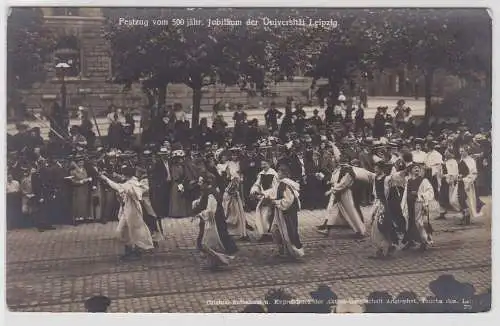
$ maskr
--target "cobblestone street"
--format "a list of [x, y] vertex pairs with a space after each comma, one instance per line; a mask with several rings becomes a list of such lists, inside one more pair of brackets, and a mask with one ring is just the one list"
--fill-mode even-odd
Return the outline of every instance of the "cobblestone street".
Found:
[[[154, 254], [146, 256], [140, 261], [123, 263], [117, 260], [123, 249], [114, 236], [116, 222], [105, 224], [88, 224], [77, 226], [59, 226], [57, 230], [40, 233], [33, 229], [9, 231], [7, 235], [7, 248], [6, 293], [8, 306], [13, 311], [73, 312], [84, 311], [84, 300], [93, 295], [105, 295], [111, 298], [110, 312], [236, 312], [243, 310], [244, 305], [210, 305], [208, 300], [261, 300], [270, 288], [286, 288], [298, 299], [306, 299], [319, 284], [326, 284], [342, 299], [363, 299], [374, 290], [387, 291], [394, 296], [405, 290], [415, 291], [419, 296], [431, 295], [428, 284], [442, 274], [453, 274], [457, 280], [473, 284], [478, 294], [491, 286], [491, 226], [489, 213], [469, 226], [459, 226], [456, 220], [433, 221], [435, 245], [426, 252], [411, 251], [405, 252], [398, 251], [393, 259], [383, 261], [371, 259], [375, 252], [368, 239], [355, 240], [350, 230], [334, 230], [328, 238], [315, 232], [314, 227], [322, 222], [325, 211], [302, 211], [299, 216], [300, 231], [306, 254], [300, 262], [277, 261], [272, 257], [274, 246], [270, 243], [239, 242], [240, 251], [231, 265], [223, 271], [212, 273], [203, 268], [203, 263], [194, 246], [198, 227], [187, 219], [162, 221], [168, 237]], [[489, 212], [490, 198], [483, 198], [487, 205], [483, 212]], [[364, 212], [367, 218], [369, 209], [365, 207]]]

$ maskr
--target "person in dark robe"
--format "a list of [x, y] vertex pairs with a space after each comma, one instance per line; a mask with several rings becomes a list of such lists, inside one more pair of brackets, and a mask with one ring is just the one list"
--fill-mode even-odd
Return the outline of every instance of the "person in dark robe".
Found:
[[29, 134], [29, 139], [28, 148], [29, 150], [33, 150], [35, 148], [44, 148], [45, 143], [41, 135], [41, 132], [39, 127], [35, 127], [33, 128], [32, 128]]
[[118, 118], [118, 114], [114, 112], [113, 119], [108, 127], [108, 131], [107, 140], [109, 148], [124, 149], [123, 142], [124, 136], [124, 132], [122, 124], [119, 120]]
[[386, 122], [384, 113], [382, 107], [377, 107], [377, 112], [374, 119], [373, 128], [373, 137], [378, 139], [379, 138], [384, 136], [385, 134], [385, 122]]
[[249, 126], [246, 132], [245, 140], [244, 144], [247, 146], [251, 146], [257, 142], [260, 137], [261, 133], [259, 128], [258, 119], [254, 119], [250, 121]]
[[276, 110], [276, 106], [275, 102], [271, 102], [270, 107], [266, 112], [264, 115], [266, 123], [266, 126], [271, 133], [273, 133], [278, 130], [278, 119], [280, 119], [283, 114], [282, 112], [277, 109]]
[[257, 181], [257, 176], [262, 169], [261, 165], [262, 157], [257, 155], [255, 145], [249, 147], [247, 152], [241, 161], [240, 166], [241, 172], [244, 178], [243, 181], [243, 191], [245, 207], [245, 211], [249, 212], [255, 210], [257, 204], [255, 200], [250, 195], [250, 191], [253, 185]]
[[330, 127], [333, 123], [335, 120], [335, 109], [334, 107], [330, 102], [325, 110], [325, 123], [327, 127]]
[[201, 197], [193, 202], [193, 210], [195, 214], [193, 221], [199, 220], [199, 233], [196, 244], [203, 256], [206, 257], [208, 266], [211, 270], [215, 270], [222, 266], [227, 265], [233, 258], [238, 249], [234, 241], [230, 236], [228, 232], [224, 210], [222, 204], [221, 194], [214, 188], [215, 180], [214, 176], [208, 174], [199, 178], [198, 184], [201, 190]]
[[86, 111], [82, 111], [81, 123], [80, 126], [80, 132], [85, 138], [87, 142], [87, 145], [89, 149], [93, 149], [95, 144], [96, 136], [92, 129], [93, 129], [93, 125], [90, 119], [88, 111], [84, 110]]
[[7, 229], [9, 230], [14, 229], [20, 227], [21, 223], [22, 214], [21, 207], [21, 196], [20, 185], [19, 181], [15, 180], [11, 171], [8, 171], [6, 187], [6, 202], [7, 210], [6, 215], [7, 223]]
[[423, 161], [419, 161], [415, 160], [409, 168], [410, 172], [410, 176], [406, 184], [405, 190], [401, 202], [403, 214], [406, 220], [407, 230], [402, 242], [405, 244], [403, 251], [415, 247], [419, 242], [421, 251], [425, 251], [432, 242], [429, 218], [429, 211], [430, 203], [434, 198], [434, 192], [432, 186], [428, 180], [423, 177]]
[[197, 131], [195, 132], [194, 137], [194, 143], [198, 145], [200, 149], [207, 142], [213, 142], [214, 138], [212, 129], [208, 127], [208, 123], [206, 118], [202, 118], [201, 120], [200, 118], [200, 123]]
[[32, 176], [32, 184], [35, 204], [37, 205], [37, 210], [34, 216], [34, 223], [40, 233], [47, 230], [54, 230], [54, 228], [50, 222], [49, 210], [50, 206], [50, 201], [52, 200], [51, 191], [52, 184], [51, 183], [50, 177], [47, 172], [45, 167], [40, 167]]
[[[115, 192], [105, 181], [99, 179], [100, 185], [100, 195], [101, 217], [100, 223], [104, 224], [111, 220], [115, 220], [117, 218], [119, 207], [119, 202]], [[118, 160], [115, 153], [107, 153], [101, 162], [98, 162], [98, 166], [99, 170], [107, 174], [111, 178], [115, 181], [118, 181], [116, 177], [112, 177], [115, 175], [118, 173]]]
[[372, 213], [372, 222], [371, 239], [377, 249], [376, 254], [377, 258], [388, 257], [396, 250], [399, 240], [392, 214], [392, 210], [390, 209], [388, 204], [389, 198], [389, 189], [391, 177], [386, 174], [386, 162], [380, 161], [375, 164], [375, 176], [373, 188], [375, 201]]
[[243, 111], [243, 105], [238, 103], [237, 107], [237, 111], [233, 113], [234, 129], [233, 140], [233, 144], [241, 144], [245, 143], [245, 139], [247, 128], [247, 116], [246, 112]]
[[300, 236], [298, 230], [298, 213], [301, 208], [300, 197], [299, 193], [300, 189], [300, 185], [296, 182], [290, 179], [290, 167], [283, 161], [278, 164], [278, 169], [279, 183], [277, 189], [276, 199], [271, 202], [274, 207], [274, 218], [271, 227], [271, 232], [273, 236], [273, 240], [278, 247], [278, 256], [286, 256], [294, 258], [298, 258], [304, 256], [304, 249], [300, 240]]
[[151, 170], [148, 175], [150, 178], [150, 197], [153, 208], [156, 213], [160, 218], [168, 216], [169, 211], [171, 180], [170, 170], [169, 153], [167, 148], [161, 148], [157, 155], [153, 160]]
[[186, 217], [191, 215], [191, 203], [189, 199], [190, 194], [188, 192], [189, 186], [195, 179], [194, 171], [190, 170], [190, 165], [186, 164], [185, 153], [183, 150], [174, 150], [172, 153], [172, 161], [170, 165], [170, 173], [171, 179], [169, 195], [170, 195], [169, 202], [169, 211], [168, 216], [172, 218]]
[[295, 181], [301, 183], [304, 177], [305, 177], [304, 162], [303, 156], [301, 152], [297, 150], [297, 148], [295, 144], [290, 150], [288, 157], [288, 167], [290, 170], [290, 178]]
[[328, 189], [327, 188], [326, 182], [324, 182], [325, 175], [321, 172], [320, 157], [320, 153], [314, 150], [310, 150], [305, 152], [304, 164], [306, 175], [306, 181], [303, 188], [302, 196], [303, 208], [308, 209], [322, 209], [326, 208], [327, 201], [326, 200], [324, 194]]
[[219, 114], [215, 117], [215, 118], [212, 123], [212, 129], [214, 133], [214, 142], [220, 146], [224, 144], [225, 140], [227, 123], [224, 119], [223, 115]]
[[295, 132], [300, 135], [304, 134], [306, 128], [306, 124], [307, 122], [303, 115], [299, 112], [296, 116], [294, 123], [295, 128]]
[[290, 106], [287, 106], [285, 110], [285, 114], [282, 121], [280, 129], [279, 134], [280, 139], [284, 140], [285, 139], [287, 134], [292, 131], [293, 127], [293, 114], [292, 110]]
[[71, 190], [68, 185], [65, 179], [67, 176], [67, 171], [57, 159], [49, 156], [45, 173], [47, 173], [48, 194], [47, 211], [53, 224], [71, 224], [67, 218], [70, 213], [70, 204], [71, 198], [69, 194]]
[[16, 125], [17, 133], [13, 136], [12, 137], [11, 141], [13, 150], [20, 152], [24, 151], [26, 147], [27, 147], [30, 141], [30, 135], [28, 131], [28, 126], [24, 124], [20, 123], [19, 123], [17, 124]]
[[308, 119], [308, 123], [314, 127], [317, 132], [318, 130], [318, 132], [322, 129], [323, 123], [323, 122], [320, 116], [319, 117], [319, 112], [316, 108], [313, 112], [313, 116], [312, 117]]

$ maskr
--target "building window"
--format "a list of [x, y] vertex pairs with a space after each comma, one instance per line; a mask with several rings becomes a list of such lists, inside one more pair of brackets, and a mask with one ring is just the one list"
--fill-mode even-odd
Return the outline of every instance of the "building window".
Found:
[[67, 36], [60, 39], [58, 43], [54, 54], [55, 58], [55, 64], [66, 63], [70, 66], [65, 72], [65, 77], [76, 77], [80, 76], [81, 72], [81, 53], [78, 42], [77, 38], [73, 36]]
[[54, 8], [53, 9], [53, 15], [56, 16], [79, 16], [79, 8], [73, 7], [56, 7]]

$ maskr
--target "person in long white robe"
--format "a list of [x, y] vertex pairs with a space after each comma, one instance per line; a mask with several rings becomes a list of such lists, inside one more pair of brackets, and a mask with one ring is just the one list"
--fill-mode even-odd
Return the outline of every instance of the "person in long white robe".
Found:
[[209, 268], [214, 269], [224, 265], [228, 265], [230, 260], [234, 259], [234, 255], [238, 249], [236, 245], [228, 233], [223, 210], [217, 190], [212, 185], [214, 181], [212, 176], [199, 177], [199, 184], [202, 192], [201, 197], [191, 203], [196, 214], [192, 221], [200, 220], [200, 233], [197, 240], [197, 246], [207, 261]]
[[459, 151], [461, 159], [458, 163], [459, 178], [458, 179], [458, 189], [457, 193], [459, 202], [464, 215], [463, 224], [469, 225], [471, 218], [478, 218], [482, 216], [478, 208], [478, 206], [475, 182], [478, 174], [477, 170], [476, 161], [469, 154], [469, 146], [461, 146]]
[[259, 200], [256, 208], [255, 219], [253, 223], [249, 223], [254, 230], [248, 234], [255, 240], [259, 240], [262, 239], [263, 235], [269, 233], [271, 224], [273, 217], [273, 208], [270, 201], [275, 199], [279, 178], [277, 172], [271, 168], [268, 162], [264, 161], [262, 163], [263, 170], [258, 174], [257, 179], [250, 191], [250, 194], [256, 196]]
[[332, 174], [330, 182], [332, 186], [330, 191], [325, 194], [330, 196], [329, 202], [327, 208], [327, 217], [328, 215], [327, 228], [324, 230], [317, 229], [318, 232], [328, 235], [330, 228], [337, 225], [349, 225], [351, 229], [355, 232], [358, 237], [364, 237], [366, 233], [366, 228], [359, 208], [355, 205], [351, 188], [355, 180], [355, 175], [352, 167], [345, 165], [337, 166]]
[[429, 213], [432, 208], [432, 202], [435, 201], [433, 188], [429, 181], [422, 176], [423, 166], [423, 161], [415, 161], [410, 168], [410, 176], [407, 181], [401, 203], [403, 215], [406, 221], [407, 231], [403, 240], [406, 244], [403, 249], [410, 249], [420, 242], [420, 249], [425, 250], [432, 242], [431, 234], [428, 233], [429, 220]]
[[443, 172], [441, 180], [440, 191], [440, 215], [439, 219], [444, 219], [447, 217], [453, 216], [461, 212], [457, 194], [458, 188], [458, 162], [453, 156], [451, 151], [447, 150], [445, 153], [445, 161], [442, 170]]
[[222, 204], [226, 218], [229, 234], [237, 236], [242, 239], [247, 237], [246, 228], [246, 218], [242, 200], [240, 194], [238, 190], [240, 186], [240, 180], [238, 176], [234, 176], [231, 180], [229, 184], [226, 188], [224, 192], [222, 200]]
[[139, 181], [134, 175], [132, 168], [125, 168], [124, 173], [128, 180], [121, 184], [115, 182], [104, 175], [100, 176], [109, 186], [117, 192], [120, 205], [118, 216], [119, 221], [116, 231], [120, 240], [125, 244], [125, 254], [122, 258], [130, 258], [140, 256], [140, 250], [149, 250], [154, 248], [151, 234], [143, 218], [143, 213], [141, 203], [143, 196], [144, 189]]
[[432, 141], [429, 145], [430, 150], [427, 154], [425, 161], [425, 166], [427, 171], [427, 175], [428, 179], [433, 187], [436, 199], [438, 199], [439, 191], [441, 184], [442, 169], [443, 159], [442, 155], [435, 149], [436, 143]]
[[299, 195], [300, 187], [299, 183], [294, 181], [289, 178], [290, 174], [290, 170], [286, 165], [282, 164], [278, 169], [280, 179], [277, 191], [276, 199], [272, 201], [274, 208], [274, 218], [271, 227], [271, 231], [274, 242], [278, 245], [279, 255], [286, 255], [294, 258], [298, 258], [304, 256], [304, 250], [298, 231], [298, 212], [301, 207]]

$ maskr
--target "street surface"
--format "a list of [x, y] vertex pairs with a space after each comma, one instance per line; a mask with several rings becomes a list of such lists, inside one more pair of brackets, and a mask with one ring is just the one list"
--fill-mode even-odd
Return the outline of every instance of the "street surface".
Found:
[[[394, 296], [405, 290], [414, 291], [420, 298], [431, 294], [428, 283], [443, 274], [451, 274], [459, 281], [472, 283], [479, 294], [491, 286], [491, 239], [490, 198], [482, 198], [487, 205], [483, 210], [486, 215], [469, 226], [458, 226], [457, 220], [433, 221], [435, 245], [426, 252], [411, 251], [405, 252], [397, 251], [393, 259], [382, 261], [369, 258], [375, 253], [369, 239], [355, 240], [350, 230], [333, 230], [328, 238], [314, 231], [314, 226], [323, 222], [325, 211], [302, 211], [299, 215], [299, 230], [306, 254], [300, 262], [279, 261], [273, 258], [274, 248], [273, 243], [260, 243], [238, 242], [240, 251], [230, 266], [219, 272], [209, 272], [194, 246], [197, 233], [197, 224], [191, 223], [189, 218], [164, 220], [163, 225], [168, 237], [154, 254], [143, 257], [141, 261], [119, 262], [118, 257], [124, 249], [114, 237], [116, 222], [105, 224], [89, 224], [77, 226], [58, 226], [57, 230], [40, 233], [33, 229], [8, 231], [6, 242], [6, 290], [7, 304], [11, 311], [74, 312], [84, 311], [84, 301], [92, 295], [105, 295], [111, 298], [110, 312], [239, 312], [245, 305], [209, 305], [208, 300], [263, 300], [268, 289], [279, 288], [287, 289], [298, 299], [308, 299], [319, 284], [326, 284], [343, 300], [365, 299], [371, 291], [387, 291]], [[363, 208], [365, 219], [369, 225], [368, 208]]]
[[[393, 114], [392, 110], [396, 107], [397, 100], [401, 98], [395, 97], [371, 97], [368, 101], [368, 107], [365, 111], [365, 119], [369, 120], [374, 118], [376, 112], [376, 108], [380, 106], [388, 106], [389, 108], [388, 113]], [[410, 98], [404, 98], [407, 106], [411, 107], [413, 116], [417, 117], [425, 115], [425, 103], [423, 99], [417, 100]], [[44, 139], [48, 139], [49, 127], [48, 121], [26, 121], [30, 128], [38, 126], [41, 130], [41, 135]], [[265, 110], [261, 109], [254, 109], [252, 110], [247, 110], [247, 117], [249, 121], [255, 118], [259, 120], [260, 126], [264, 125], [264, 118]], [[109, 124], [106, 117], [97, 117], [97, 123], [101, 136], [107, 135]], [[224, 120], [228, 123], [228, 127], [234, 127], [234, 122], [232, 119], [234, 111], [223, 111]], [[312, 106], [310, 107], [303, 107], [308, 117], [312, 116], [314, 109], [318, 109], [322, 117], [325, 111], [318, 106]], [[200, 118], [207, 118], [209, 127], [212, 124], [211, 115], [213, 113], [204, 111], [200, 113]], [[9, 123], [7, 126], [7, 132], [13, 136], [16, 132], [15, 123]], [[137, 122], [135, 132], [138, 133], [140, 129], [140, 116], [136, 114], [135, 118]], [[69, 125], [80, 125], [80, 121], [77, 119], [72, 119]], [[187, 113], [187, 119], [191, 121], [191, 114]], [[94, 125], [94, 131], [97, 136], [97, 130]], [[279, 109], [284, 113], [284, 108], [280, 108]]]

